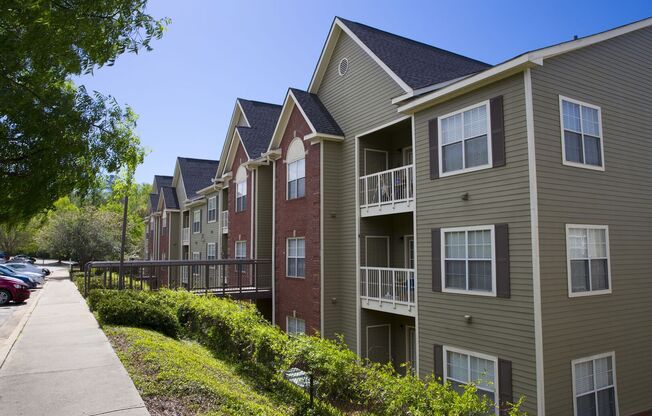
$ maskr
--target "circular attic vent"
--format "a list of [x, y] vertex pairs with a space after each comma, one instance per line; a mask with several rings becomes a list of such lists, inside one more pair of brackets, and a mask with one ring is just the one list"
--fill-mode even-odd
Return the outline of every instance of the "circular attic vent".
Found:
[[338, 67], [339, 75], [342, 76], [346, 74], [348, 70], [349, 66], [349, 62], [347, 58], [343, 58], [340, 62]]

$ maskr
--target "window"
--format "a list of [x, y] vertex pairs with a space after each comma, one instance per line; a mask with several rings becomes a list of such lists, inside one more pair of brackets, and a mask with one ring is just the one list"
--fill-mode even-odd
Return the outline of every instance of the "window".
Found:
[[287, 266], [286, 275], [289, 277], [305, 277], [305, 238], [287, 238]]
[[192, 226], [193, 234], [196, 234], [201, 232], [201, 210], [195, 210], [193, 213], [193, 222]]
[[162, 226], [163, 228], [167, 228], [167, 214], [164, 212], [162, 216]]
[[288, 199], [294, 199], [299, 198], [305, 196], [305, 159], [300, 159], [288, 164]]
[[305, 196], [305, 150], [302, 139], [295, 137], [288, 147], [286, 156], [287, 170], [287, 199], [295, 199]]
[[491, 160], [489, 102], [488, 102], [441, 117], [439, 122], [440, 152], [440, 177], [448, 174], [459, 173], [481, 169], [491, 166]]
[[243, 212], [246, 208], [247, 184], [246, 179], [245, 181], [236, 183], [236, 212]]
[[[215, 260], [216, 258], [216, 244], [214, 243], [207, 243], [207, 257], [206, 255], [207, 260]], [[215, 265], [209, 265], [210, 269], [215, 269]]]
[[472, 382], [477, 388], [477, 394], [480, 396], [486, 396], [490, 401], [494, 402], [498, 399], [497, 358], [480, 354], [448, 347], [444, 347], [445, 366], [444, 371], [444, 376], [445, 380], [450, 382], [456, 391], [463, 393], [463, 386]]
[[[191, 272], [193, 277], [198, 277], [199, 275], [199, 266], [195, 265], [194, 265], [192, 266], [191, 267], [192, 271]], [[201, 253], [199, 252], [193, 252], [192, 255], [192, 260], [200, 260], [201, 258]]]
[[215, 222], [217, 219], [217, 201], [216, 196], [215, 196], [208, 198], [207, 218], [207, 222], [212, 223], [210, 222]]
[[600, 416], [617, 416], [617, 406], [615, 366], [615, 354], [612, 352], [572, 361], [572, 365], [574, 400], [574, 414], [577, 416], [589, 415]]
[[562, 130], [562, 143], [563, 163], [567, 165], [604, 170], [603, 161], [602, 131], [601, 124], [601, 111], [600, 107], [595, 106], [560, 96], [560, 106]]
[[569, 297], [596, 294], [611, 293], [611, 288], [608, 232], [608, 226], [568, 224], [566, 228], [566, 235], [569, 289]]
[[469, 227], [442, 229], [442, 267], [443, 291], [450, 292], [467, 293], [485, 295], [495, 295], [495, 247], [494, 226], [483, 226], [481, 227]]
[[246, 241], [236, 241], [235, 246], [235, 258], [238, 259], [245, 259], [247, 258], [246, 251]]
[[286, 323], [287, 333], [291, 335], [305, 334], [305, 320], [290, 316], [287, 316]]

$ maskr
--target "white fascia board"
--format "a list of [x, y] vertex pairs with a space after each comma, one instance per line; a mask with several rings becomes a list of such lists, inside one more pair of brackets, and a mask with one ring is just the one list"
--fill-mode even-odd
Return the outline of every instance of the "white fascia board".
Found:
[[421, 88], [394, 98], [391, 101], [392, 104], [398, 104], [406, 100], [426, 93], [432, 91], [440, 89], [464, 79], [474, 75], [474, 74], [467, 75], [432, 85], [427, 87]]
[[290, 116], [295, 101], [294, 98], [292, 103], [290, 100], [291, 89], [290, 91], [289, 88], [284, 101], [281, 113], [277, 122], [269, 145], [267, 150], [268, 152], [277, 147], [281, 140], [283, 132], [286, 126]]
[[[239, 99], [237, 99], [233, 110], [232, 115], [227, 132], [222, 150], [220, 160], [226, 160], [233, 139], [234, 133], [236, 131], [236, 122], [238, 115], [242, 115], [248, 127], [251, 126], [248, 120], [246, 115], [243, 110]], [[224, 170], [223, 164], [220, 164], [217, 170], [216, 177], [220, 177]]]
[[422, 109], [433, 105], [442, 100], [451, 96], [458, 95], [468, 90], [477, 88], [521, 71], [529, 67], [543, 63], [531, 61], [529, 54], [526, 54], [512, 60], [486, 70], [470, 77], [461, 80], [448, 86], [430, 93], [411, 102], [398, 107], [397, 111], [401, 113], [412, 114]]
[[406, 93], [410, 93], [414, 90], [399, 77], [350, 30], [339, 18], [336, 18], [330, 31], [328, 37], [309, 87], [307, 92], [316, 93], [322, 80], [331, 56], [340, 34], [343, 31], [379, 65]]

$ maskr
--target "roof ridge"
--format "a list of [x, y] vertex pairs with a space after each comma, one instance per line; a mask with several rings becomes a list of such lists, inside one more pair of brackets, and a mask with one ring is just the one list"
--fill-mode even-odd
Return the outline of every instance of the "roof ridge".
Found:
[[427, 43], [413, 39], [400, 35], [362, 23], [336, 16], [336, 19], [338, 19], [344, 23], [352, 23], [396, 38], [410, 42], [414, 44], [434, 49], [447, 54], [452, 55], [472, 61], [485, 65], [490, 66], [494, 66], [490, 64], [449, 50], [437, 47]]
[[204, 159], [198, 158], [186, 157], [178, 156], [178, 159], [181, 159], [191, 161], [210, 162], [219, 162], [219, 160], [211, 159]]

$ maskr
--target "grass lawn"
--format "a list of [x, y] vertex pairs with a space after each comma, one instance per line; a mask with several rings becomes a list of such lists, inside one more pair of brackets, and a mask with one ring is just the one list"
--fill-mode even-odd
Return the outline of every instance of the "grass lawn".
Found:
[[104, 326], [104, 330], [143, 398], [152, 416], [163, 415], [293, 415], [298, 410], [281, 397], [265, 389], [250, 378], [246, 376], [233, 364], [218, 359], [207, 349], [197, 343], [189, 341], [179, 341], [152, 331], [135, 328]]

